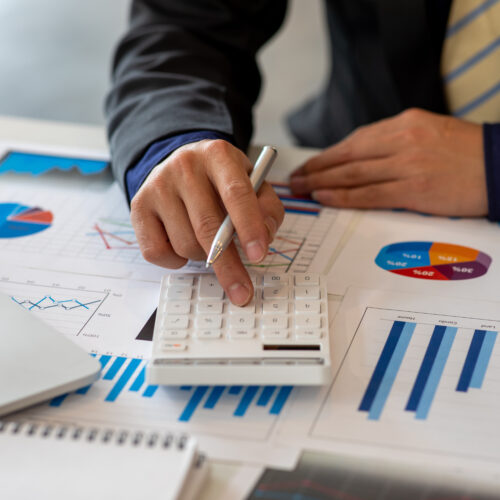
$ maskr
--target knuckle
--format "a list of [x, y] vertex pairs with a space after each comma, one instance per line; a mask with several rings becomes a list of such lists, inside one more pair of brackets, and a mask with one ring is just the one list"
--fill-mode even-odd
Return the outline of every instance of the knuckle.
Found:
[[254, 193], [251, 189], [248, 181], [241, 179], [234, 179], [225, 184], [222, 190], [221, 194], [224, 200], [229, 204], [239, 204], [243, 203], [249, 199]]
[[216, 233], [220, 225], [221, 221], [219, 217], [215, 214], [211, 213], [207, 213], [199, 216], [197, 220], [194, 222], [193, 227], [197, 238], [200, 242], [204, 241], [208, 241], [212, 239]]
[[171, 241], [171, 244], [176, 254], [184, 258], [189, 259], [197, 259], [203, 252], [197, 241], [195, 239], [187, 237], [183, 237], [183, 238], [175, 241]]
[[400, 117], [404, 122], [413, 123], [418, 121], [425, 115], [425, 111], [421, 109], [412, 107], [405, 110], [400, 113]]
[[145, 246], [141, 248], [141, 252], [145, 260], [148, 262], [155, 264], [159, 262], [164, 259], [165, 255], [167, 254], [166, 249], [156, 245], [151, 245], [149, 246]]
[[205, 143], [204, 148], [206, 154], [215, 156], [231, 154], [233, 147], [230, 143], [222, 139], [213, 139], [215, 140], [210, 140]]

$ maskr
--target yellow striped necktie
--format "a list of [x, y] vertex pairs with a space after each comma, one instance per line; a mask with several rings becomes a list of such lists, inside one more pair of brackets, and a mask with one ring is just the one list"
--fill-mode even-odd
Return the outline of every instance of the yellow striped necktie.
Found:
[[450, 11], [441, 60], [441, 67], [447, 103], [451, 114], [457, 117], [478, 123], [500, 121], [500, 0], [453, 0]]

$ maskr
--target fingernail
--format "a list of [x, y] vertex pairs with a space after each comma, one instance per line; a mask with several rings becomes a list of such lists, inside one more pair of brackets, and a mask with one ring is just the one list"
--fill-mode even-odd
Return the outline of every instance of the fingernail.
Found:
[[251, 262], [260, 262], [265, 256], [265, 249], [259, 240], [254, 240], [246, 245], [245, 250], [246, 254], [248, 258]]
[[278, 228], [278, 226], [277, 222], [273, 217], [269, 216], [267, 216], [264, 221], [265, 224], [268, 230], [271, 242], [273, 240]]
[[228, 292], [229, 297], [232, 303], [236, 305], [243, 305], [247, 303], [250, 297], [250, 289], [240, 283], [234, 283], [229, 287]]

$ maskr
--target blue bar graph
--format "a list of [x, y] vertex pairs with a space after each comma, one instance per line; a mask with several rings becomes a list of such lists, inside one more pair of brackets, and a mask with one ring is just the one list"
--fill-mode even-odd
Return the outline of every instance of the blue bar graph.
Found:
[[256, 404], [259, 406], [267, 406], [276, 388], [275, 386], [265, 386], [262, 391], [258, 399]]
[[382, 412], [405, 354], [416, 324], [409, 322], [395, 321], [392, 327], [383, 349], [359, 407], [359, 411], [364, 411], [369, 412], [368, 418], [371, 420], [376, 420], [380, 418]]
[[204, 408], [209, 409], [213, 409], [216, 405], [223, 393], [225, 389], [225, 386], [214, 386], [211, 392], [204, 405]]
[[104, 400], [113, 403], [117, 398], [125, 386], [129, 381], [141, 362], [141, 360], [135, 358], [130, 360], [127, 366], [120, 377]]
[[460, 392], [466, 392], [470, 388], [474, 388], [481, 389], [497, 336], [497, 332], [488, 330], [475, 330], [457, 386], [456, 390]]
[[186, 422], [190, 420], [205, 394], [208, 390], [208, 386], [198, 386], [193, 393], [187, 405], [179, 418], [179, 422], [180, 421]]
[[243, 417], [246, 413], [249, 407], [259, 388], [258, 386], [248, 386], [246, 389], [242, 398], [234, 413], [234, 416], [239, 417]]
[[112, 380], [125, 362], [127, 358], [123, 357], [117, 357], [114, 361], [111, 366], [106, 373], [103, 378], [103, 380]]
[[280, 414], [288, 398], [292, 391], [293, 387], [291, 386], [282, 386], [279, 391], [273, 403], [269, 412], [272, 415], [276, 415]]
[[425, 354], [406, 407], [406, 411], [414, 411], [416, 419], [426, 419], [436, 392], [455, 337], [457, 332], [457, 327], [447, 327], [440, 325], [435, 326], [435, 327]]
[[236, 395], [238, 395], [242, 390], [242, 386], [231, 386], [229, 389], [229, 394]]
[[158, 389], [158, 385], [148, 385], [144, 391], [143, 393], [143, 397], [149, 398], [153, 397], [157, 390]]
[[129, 391], [138, 392], [141, 388], [143, 385], [145, 381], [145, 367], [143, 367], [134, 381], [129, 388]]

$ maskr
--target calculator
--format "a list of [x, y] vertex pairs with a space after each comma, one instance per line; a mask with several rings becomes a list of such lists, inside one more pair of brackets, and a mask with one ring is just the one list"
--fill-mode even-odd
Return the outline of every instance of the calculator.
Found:
[[168, 385], [191, 384], [216, 385], [236, 384], [241, 385], [320, 385], [328, 383], [331, 378], [326, 277], [315, 273], [282, 273], [269, 272], [262, 274], [251, 274], [255, 296], [248, 305], [239, 308], [230, 302], [214, 274], [171, 274], [163, 277], [153, 336], [152, 357], [147, 368], [148, 383]]

